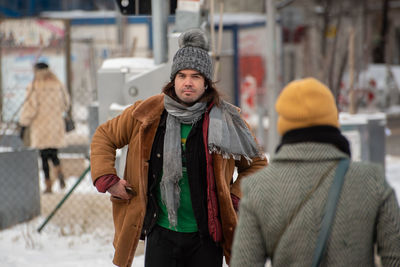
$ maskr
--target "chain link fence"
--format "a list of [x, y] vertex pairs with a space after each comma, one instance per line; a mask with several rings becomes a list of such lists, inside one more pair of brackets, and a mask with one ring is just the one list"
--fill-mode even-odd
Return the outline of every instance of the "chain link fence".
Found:
[[[0, 152], [0, 230], [31, 219], [40, 216], [45, 220], [51, 216], [49, 223], [58, 227], [62, 235], [80, 235], [86, 233], [113, 233], [113, 227], [111, 205], [108, 194], [100, 194], [93, 185], [90, 175], [89, 151], [91, 136], [97, 126], [97, 107], [93, 104], [96, 100], [95, 76], [97, 67], [94, 63], [94, 56], [93, 43], [89, 40], [80, 40], [71, 42], [71, 49], [75, 55], [71, 65], [72, 77], [70, 94], [71, 98], [71, 115], [75, 124], [75, 129], [65, 134], [65, 146], [58, 149], [59, 165], [65, 181], [65, 187], [61, 186], [59, 178], [59, 168], [49, 159], [50, 178], [52, 182], [52, 193], [44, 193], [46, 187], [44, 171], [40, 150], [26, 145], [20, 137], [20, 127], [18, 123], [21, 107], [13, 107], [16, 111], [14, 117], [4, 116], [4, 107], [17, 104], [7, 103], [7, 98], [1, 95]], [[15, 90], [12, 94], [19, 94], [18, 98], [25, 98], [26, 91]], [[44, 128], [41, 134], [46, 137], [48, 131]]]

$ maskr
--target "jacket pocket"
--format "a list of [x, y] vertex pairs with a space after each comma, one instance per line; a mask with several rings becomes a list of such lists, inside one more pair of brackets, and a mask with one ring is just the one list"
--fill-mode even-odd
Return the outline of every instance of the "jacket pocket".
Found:
[[114, 226], [115, 231], [114, 240], [114, 244], [116, 244], [117, 243], [122, 229], [123, 223], [125, 219], [127, 208], [130, 201], [130, 200], [121, 199], [113, 196], [111, 196], [110, 199], [112, 203], [112, 210]]

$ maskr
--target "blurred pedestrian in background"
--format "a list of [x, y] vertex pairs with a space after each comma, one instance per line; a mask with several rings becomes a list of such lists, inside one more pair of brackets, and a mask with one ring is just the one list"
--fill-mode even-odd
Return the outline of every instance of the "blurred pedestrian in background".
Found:
[[46, 63], [41, 62], [34, 65], [34, 79], [28, 86], [26, 93], [25, 101], [22, 107], [19, 123], [22, 127], [20, 132], [22, 138], [27, 127], [29, 127], [30, 146], [39, 149], [42, 162], [42, 167], [45, 179], [45, 193], [52, 193], [52, 183], [50, 176], [49, 160], [51, 160], [55, 169], [61, 188], [65, 188], [64, 176], [58, 156], [58, 149], [65, 146], [65, 129], [64, 114], [68, 111], [70, 104], [70, 98], [65, 88]]
[[[312, 77], [288, 83], [276, 101], [276, 109], [279, 116], [277, 126], [282, 138], [275, 155], [268, 167], [244, 180], [241, 187], [243, 195], [239, 209], [239, 221], [235, 232], [231, 263], [231, 267], [264, 267], [266, 260], [271, 258], [272, 266], [311, 266], [327, 198], [339, 160], [350, 158], [349, 143], [339, 130], [338, 113], [333, 95], [327, 87]], [[400, 209], [394, 191], [386, 182], [383, 168], [376, 164], [364, 162], [350, 162], [341, 191], [321, 266], [374, 266], [374, 246], [375, 244], [383, 266], [400, 266]]]
[[[99, 126], [92, 138], [91, 151], [91, 170], [93, 182], [100, 192], [109, 192], [112, 196], [115, 231], [114, 244], [115, 248], [114, 263], [119, 266], [131, 266], [139, 238], [146, 238], [145, 267], [160, 267], [197, 266], [222, 267], [223, 254], [229, 263], [234, 229], [237, 221], [236, 209], [241, 195], [239, 184], [246, 176], [266, 166], [267, 161], [257, 144], [253, 135], [236, 107], [222, 100], [212, 81], [212, 62], [208, 50], [208, 42], [204, 33], [197, 28], [183, 33], [179, 39], [180, 48], [174, 56], [171, 69], [170, 82], [162, 89], [162, 93], [136, 103], [129, 107], [120, 115]], [[115, 162], [116, 149], [128, 145], [124, 180], [116, 176]], [[237, 169], [237, 180], [233, 179], [235, 165]]]

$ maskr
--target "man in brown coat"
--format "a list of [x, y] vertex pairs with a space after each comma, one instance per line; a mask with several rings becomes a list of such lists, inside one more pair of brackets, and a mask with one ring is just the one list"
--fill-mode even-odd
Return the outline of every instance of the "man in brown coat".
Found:
[[[266, 166], [267, 162], [246, 123], [241, 117], [237, 108], [222, 100], [212, 82], [212, 61], [207, 51], [208, 45], [204, 33], [199, 30], [192, 30], [182, 34], [180, 38], [180, 48], [174, 56], [171, 72], [171, 80], [163, 89], [163, 93], [138, 102], [125, 110], [122, 114], [100, 126], [93, 136], [91, 147], [91, 171], [94, 184], [100, 192], [109, 192], [112, 196], [115, 235], [114, 239], [115, 253], [113, 263], [119, 266], [130, 266], [140, 238], [146, 238], [145, 267], [170, 266], [206, 266], [213, 267], [222, 266], [223, 254], [229, 263], [233, 234], [237, 220], [236, 210], [241, 195], [239, 184], [244, 177]], [[123, 147], [128, 144], [125, 173], [123, 179], [118, 178], [114, 166], [116, 149]], [[237, 166], [237, 180], [232, 179]]]

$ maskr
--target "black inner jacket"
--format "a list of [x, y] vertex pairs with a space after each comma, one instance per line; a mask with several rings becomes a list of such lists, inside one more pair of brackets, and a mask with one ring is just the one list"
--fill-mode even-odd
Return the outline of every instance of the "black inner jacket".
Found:
[[[208, 230], [207, 199], [206, 157], [203, 139], [202, 126], [204, 117], [194, 124], [187, 138], [185, 155], [186, 159], [187, 171], [191, 196], [192, 205], [199, 232], [201, 237], [206, 237], [210, 238]], [[141, 239], [144, 240], [145, 236], [149, 234], [156, 223], [158, 218], [159, 210], [157, 199], [156, 186], [160, 183], [157, 183], [157, 179], [161, 176], [163, 164], [163, 148], [166, 125], [167, 112], [164, 110], [161, 116], [160, 122], [153, 142], [149, 164], [148, 183], [148, 202], [141, 235]]]

